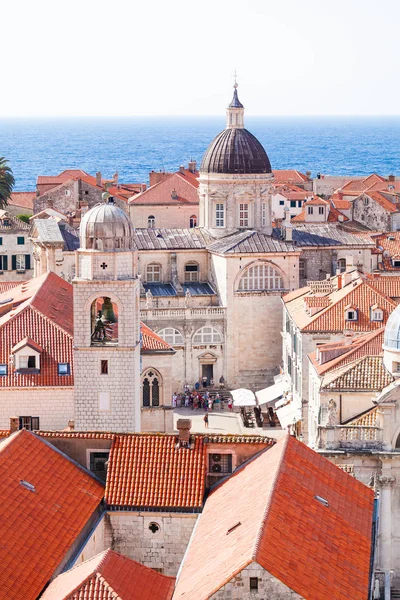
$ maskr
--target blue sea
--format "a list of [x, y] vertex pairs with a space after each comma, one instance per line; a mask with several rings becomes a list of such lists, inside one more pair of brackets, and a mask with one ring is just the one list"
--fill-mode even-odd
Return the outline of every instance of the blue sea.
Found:
[[[122, 182], [148, 182], [148, 174], [151, 169], [174, 171], [193, 158], [199, 162], [208, 144], [225, 126], [225, 117], [138, 117], [126, 118], [0, 119], [0, 154], [9, 160], [16, 179], [16, 191], [34, 190], [37, 175], [55, 175], [67, 168], [80, 168], [92, 174], [100, 170], [105, 178], [110, 178], [118, 170]], [[311, 171], [314, 176], [319, 172], [332, 175], [360, 175], [375, 172], [383, 175], [400, 174], [400, 117], [246, 117], [246, 127], [261, 141], [269, 156], [272, 168]]]

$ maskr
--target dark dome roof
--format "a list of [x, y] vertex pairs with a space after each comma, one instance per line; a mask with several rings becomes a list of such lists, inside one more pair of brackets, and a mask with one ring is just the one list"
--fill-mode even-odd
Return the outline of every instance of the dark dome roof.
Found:
[[205, 153], [201, 164], [200, 171], [212, 173], [241, 174], [254, 174], [271, 173], [271, 167], [269, 159], [262, 145], [248, 130], [241, 128], [227, 128], [218, 135], [216, 137], [209, 146]]

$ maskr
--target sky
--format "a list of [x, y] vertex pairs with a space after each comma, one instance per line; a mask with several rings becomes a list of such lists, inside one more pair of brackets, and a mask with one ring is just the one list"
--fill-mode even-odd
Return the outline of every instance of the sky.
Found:
[[0, 116], [120, 116], [143, 115], [218, 115], [224, 109], [231, 96], [234, 70], [238, 73], [239, 95], [248, 115], [400, 115], [400, 87], [397, 30], [400, 14], [400, 2], [393, 0], [267, 0], [115, 0], [111, 2], [102, 0], [14, 0], [2, 3], [2, 80], [0, 92]]

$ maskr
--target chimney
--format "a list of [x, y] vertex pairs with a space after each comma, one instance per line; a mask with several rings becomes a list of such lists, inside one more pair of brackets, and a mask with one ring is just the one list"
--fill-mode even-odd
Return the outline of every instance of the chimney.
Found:
[[96, 173], [96, 185], [100, 187], [102, 186], [102, 175], [100, 171]]
[[179, 445], [184, 447], [189, 446], [190, 438], [190, 431], [192, 424], [191, 419], [178, 419], [177, 421], [178, 437]]
[[114, 183], [114, 184], [117, 188], [118, 186], [119, 175], [118, 172], [116, 172], [113, 177]]
[[143, 183], [141, 184], [140, 185], [140, 192], [144, 192], [146, 189], [146, 185], [147, 184]]
[[75, 427], [74, 426], [74, 420], [70, 420], [69, 419], [68, 424], [67, 430], [70, 431], [74, 431]]
[[343, 279], [342, 274], [341, 275], [340, 273], [337, 277], [337, 290], [343, 289], [342, 288]]
[[341, 191], [339, 191], [337, 192], [339, 200], [342, 200], [343, 198], [343, 192]]
[[11, 434], [19, 430], [19, 417], [10, 417], [10, 434]]
[[183, 174], [185, 173], [185, 168], [182, 164], [179, 168], [179, 172]]
[[395, 181], [395, 175], [389, 175], [388, 177], [388, 181], [392, 183]]
[[195, 173], [197, 169], [197, 165], [196, 161], [192, 159], [188, 164], [188, 168], [191, 173]]
[[306, 171], [306, 177], [309, 179], [311, 179], [311, 171]]

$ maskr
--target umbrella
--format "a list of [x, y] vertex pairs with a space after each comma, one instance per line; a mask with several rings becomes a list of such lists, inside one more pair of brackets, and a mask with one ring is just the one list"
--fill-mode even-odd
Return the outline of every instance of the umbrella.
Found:
[[236, 390], [230, 391], [233, 398], [233, 402], [234, 406], [240, 407], [249, 406], [256, 406], [257, 404], [256, 399], [254, 393], [250, 390], [242, 388]]

